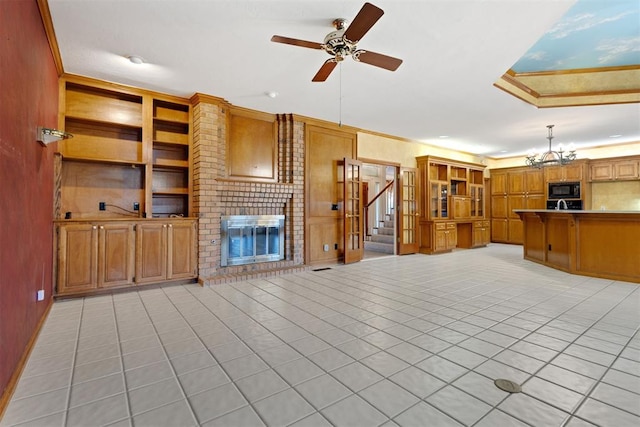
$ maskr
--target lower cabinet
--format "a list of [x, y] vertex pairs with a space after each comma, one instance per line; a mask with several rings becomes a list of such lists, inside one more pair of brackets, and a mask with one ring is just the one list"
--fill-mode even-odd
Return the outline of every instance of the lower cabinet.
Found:
[[472, 247], [485, 246], [490, 243], [491, 239], [491, 234], [490, 221], [486, 220], [476, 221], [473, 224], [473, 230]]
[[195, 277], [196, 262], [197, 258], [196, 247], [197, 238], [195, 222], [170, 222], [166, 223], [145, 223], [137, 225], [136, 234], [136, 283], [143, 283], [156, 282], [186, 278]]
[[81, 294], [106, 288], [124, 287], [147, 283], [158, 283], [163, 281], [193, 278], [197, 277], [197, 222], [192, 219], [175, 219], [159, 220], [149, 220], [129, 221], [125, 220], [103, 221], [60, 222], [57, 226], [57, 295]]
[[445, 223], [443, 222], [435, 223], [434, 253], [435, 252], [449, 251], [453, 249], [457, 246], [457, 227], [456, 223], [450, 222]]

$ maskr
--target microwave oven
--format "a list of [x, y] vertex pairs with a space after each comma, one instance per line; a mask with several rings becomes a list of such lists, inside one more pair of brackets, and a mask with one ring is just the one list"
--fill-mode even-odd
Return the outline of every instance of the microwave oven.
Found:
[[554, 200], [563, 199], [581, 199], [581, 184], [578, 182], [560, 182], [556, 183], [548, 183], [548, 199]]

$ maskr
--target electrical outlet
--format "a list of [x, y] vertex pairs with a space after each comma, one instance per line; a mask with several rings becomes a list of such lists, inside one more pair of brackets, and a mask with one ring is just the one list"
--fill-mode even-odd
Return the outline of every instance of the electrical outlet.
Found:
[[103, 211], [106, 210], [106, 202], [99, 202], [99, 210]]
[[139, 211], [140, 207], [140, 204], [138, 202], [134, 202], [133, 205], [133, 210], [135, 211]]
[[43, 301], [45, 297], [45, 291], [43, 290], [38, 290], [37, 293], [37, 301]]

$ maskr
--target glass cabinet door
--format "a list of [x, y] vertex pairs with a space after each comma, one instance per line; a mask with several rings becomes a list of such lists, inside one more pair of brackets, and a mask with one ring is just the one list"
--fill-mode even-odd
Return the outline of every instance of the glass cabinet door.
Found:
[[480, 217], [484, 217], [484, 188], [480, 185], [477, 189], [477, 216]]
[[470, 189], [471, 209], [470, 213], [471, 217], [475, 217], [478, 215], [477, 212], [477, 198], [478, 200], [477, 193], [477, 187], [471, 185]]
[[430, 215], [431, 219], [439, 217], [439, 202], [440, 192], [439, 183], [431, 183], [430, 200]]
[[448, 217], [448, 184], [442, 183], [440, 185], [440, 215], [443, 219]]

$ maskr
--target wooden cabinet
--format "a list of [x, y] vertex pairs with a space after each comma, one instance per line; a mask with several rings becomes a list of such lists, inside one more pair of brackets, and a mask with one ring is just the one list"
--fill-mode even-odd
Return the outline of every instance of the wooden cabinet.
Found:
[[89, 224], [71, 224], [58, 227], [58, 240], [57, 253], [58, 257], [57, 270], [58, 275], [57, 279], [58, 283], [57, 294], [78, 293], [97, 289], [98, 255], [98, 242], [97, 225]]
[[484, 219], [485, 211], [484, 166], [478, 164], [462, 162], [431, 156], [416, 157], [421, 187], [426, 190], [419, 192], [420, 196], [419, 203], [421, 215], [419, 219], [420, 241], [420, 253], [433, 253], [449, 251], [458, 246], [466, 248], [473, 247], [472, 220]]
[[136, 283], [158, 282], [166, 280], [195, 277], [195, 273], [197, 256], [195, 243], [197, 239], [195, 222], [163, 222], [153, 223], [142, 223], [137, 226], [136, 239]]
[[133, 224], [129, 223], [114, 224], [110, 223], [98, 223], [94, 224], [72, 224], [60, 226], [58, 230], [58, 294], [79, 293], [104, 288], [123, 286], [132, 283], [134, 270], [133, 245], [134, 241]]
[[491, 234], [490, 221], [485, 220], [481, 221], [474, 221], [473, 226], [473, 235], [472, 246], [475, 247], [486, 246], [491, 240]]
[[605, 159], [594, 161], [590, 163], [590, 181], [613, 181], [636, 180], [640, 179], [640, 160], [636, 157], [629, 158], [625, 158]]
[[434, 232], [434, 242], [435, 240], [434, 252], [438, 252], [449, 251], [453, 249], [457, 246], [457, 227], [456, 223], [452, 222], [439, 222], [435, 223]]
[[452, 209], [452, 213], [451, 217], [454, 219], [467, 219], [471, 217], [471, 198], [466, 196], [451, 196]]
[[491, 237], [492, 241], [505, 243], [522, 244], [523, 240], [522, 226], [520, 217], [512, 211], [516, 209], [544, 209], [546, 204], [544, 173], [542, 169], [533, 169], [525, 167], [491, 170]]
[[191, 129], [192, 115], [189, 100], [75, 76], [61, 78], [61, 113], [66, 131], [74, 135], [71, 139], [61, 141], [57, 146], [62, 157], [56, 214], [54, 218], [97, 219], [132, 217], [168, 217], [172, 215], [189, 216], [192, 210], [192, 134]]
[[172, 220], [104, 221], [60, 222], [57, 228], [58, 235], [57, 250], [57, 295], [72, 295], [83, 294], [106, 288], [124, 287], [147, 283], [157, 283], [170, 280], [195, 278], [197, 274], [197, 224], [195, 219], [170, 219]]
[[575, 162], [562, 166], [552, 166], [544, 168], [544, 178], [546, 182], [576, 182], [583, 181], [586, 177], [586, 161], [578, 161], [580, 162]]

